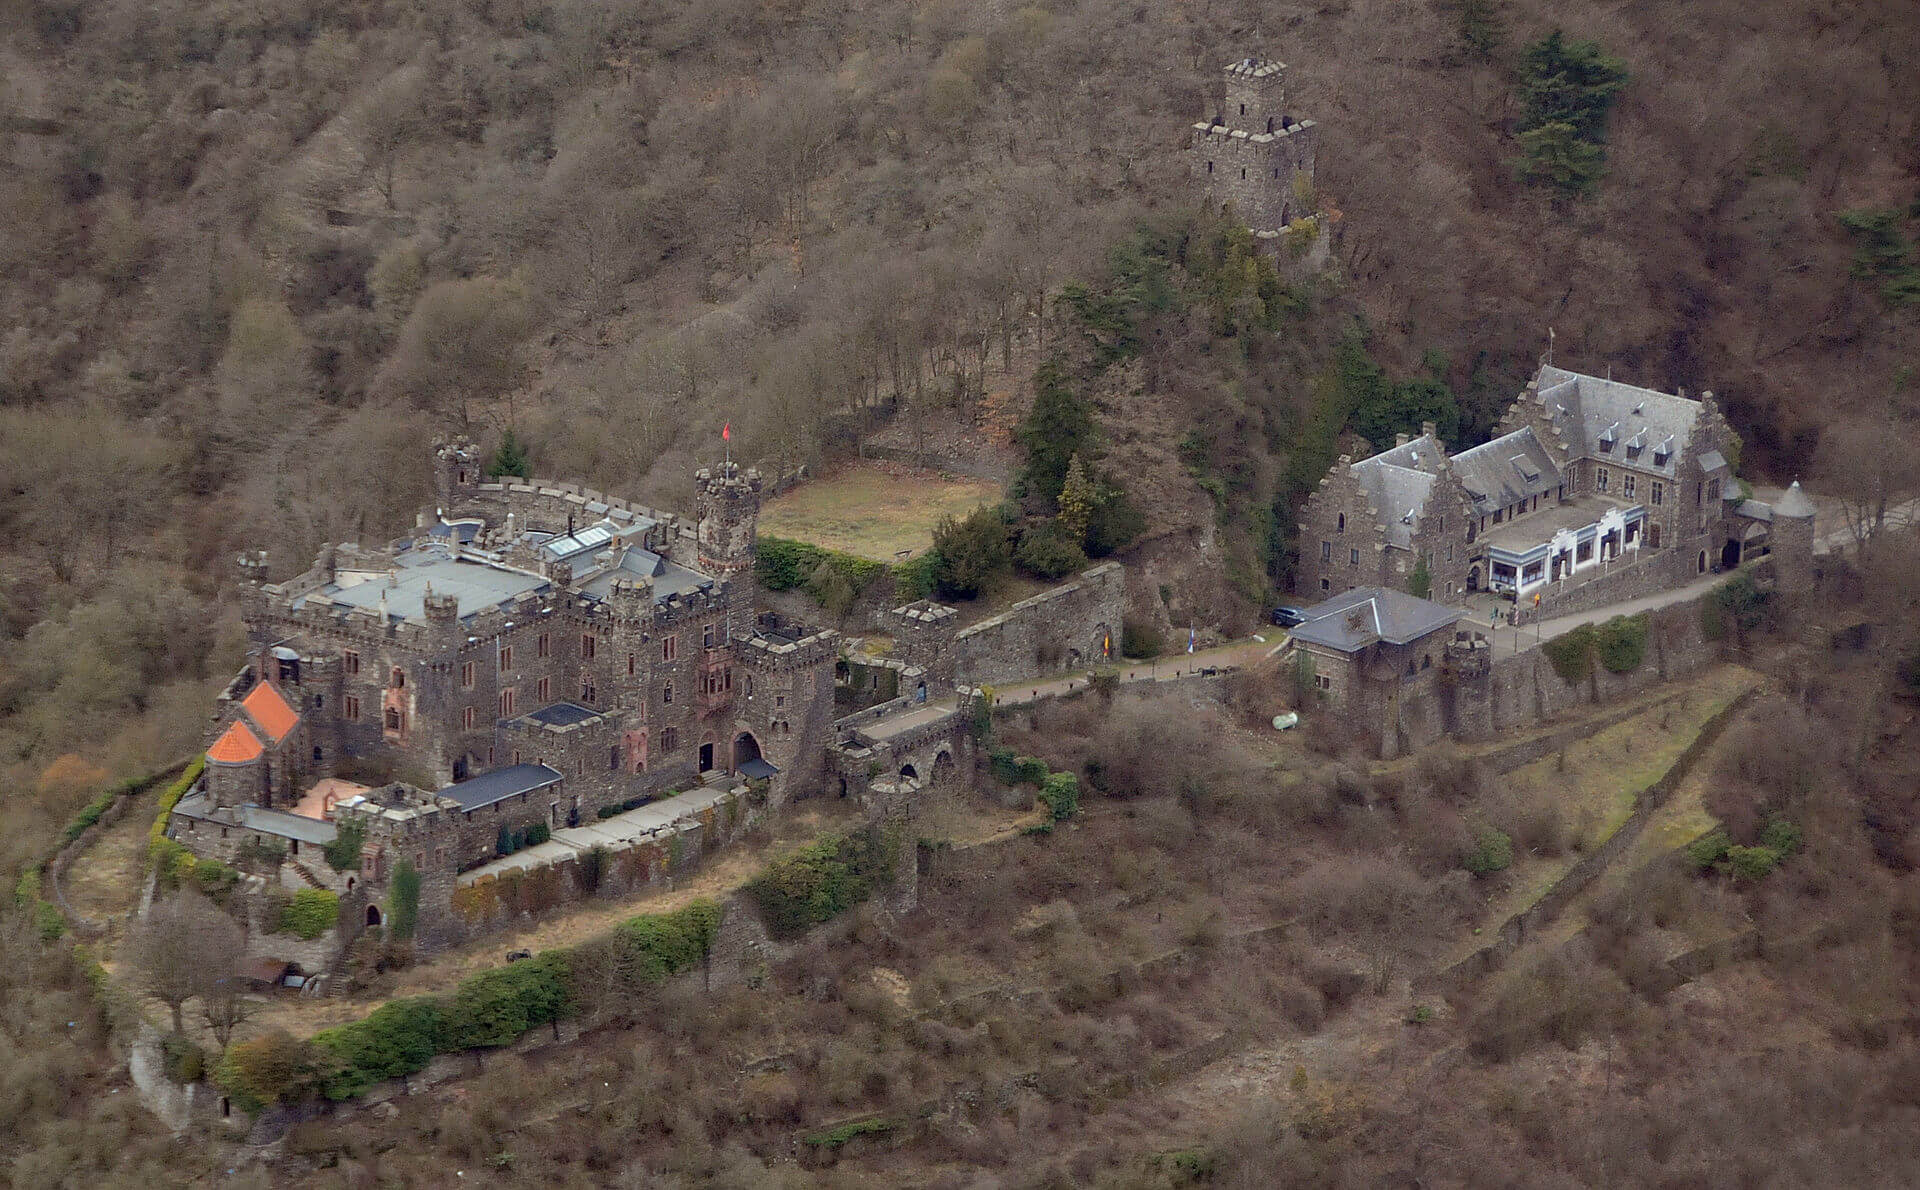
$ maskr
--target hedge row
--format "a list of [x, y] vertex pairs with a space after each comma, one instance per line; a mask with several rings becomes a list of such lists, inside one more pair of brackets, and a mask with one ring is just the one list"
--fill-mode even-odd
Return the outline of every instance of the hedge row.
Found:
[[697, 900], [674, 912], [630, 918], [605, 937], [572, 949], [547, 951], [528, 961], [483, 971], [463, 981], [453, 994], [392, 1001], [360, 1020], [325, 1030], [304, 1043], [279, 1032], [228, 1046], [215, 1072], [215, 1081], [246, 1110], [319, 1095], [336, 1101], [356, 1097], [380, 1082], [417, 1072], [437, 1055], [510, 1044], [532, 1028], [564, 1019], [584, 997], [577, 991], [574, 959], [592, 950], [613, 960], [613, 968], [632, 990], [694, 967], [710, 952], [722, 912], [713, 901]]
[[1646, 612], [1631, 616], [1616, 616], [1600, 624], [1583, 624], [1545, 643], [1543, 650], [1559, 676], [1570, 686], [1589, 677], [1596, 659], [1609, 672], [1620, 674], [1632, 672], [1643, 663], [1652, 621]]
[[156, 816], [149, 833], [149, 859], [157, 861], [171, 841], [166, 836], [166, 831], [171, 814], [179, 802], [198, 779], [204, 770], [206, 762], [204, 756], [196, 756], [187, 766], [179, 779], [162, 793]]
[[844, 836], [829, 836], [774, 861], [744, 888], [754, 899], [769, 930], [776, 937], [792, 937], [835, 916], [872, 895], [875, 890], [889, 886], [893, 879], [893, 856], [897, 842], [893, 832], [870, 825]]
[[822, 564], [829, 564], [844, 577], [857, 594], [882, 572], [884, 564], [804, 542], [781, 538], [762, 536], [756, 542], [756, 579], [768, 590], [789, 590], [808, 583]]

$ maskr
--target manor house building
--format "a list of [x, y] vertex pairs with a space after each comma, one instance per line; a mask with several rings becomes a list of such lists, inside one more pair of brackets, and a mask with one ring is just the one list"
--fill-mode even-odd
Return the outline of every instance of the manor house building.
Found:
[[1299, 527], [1298, 593], [1324, 599], [1358, 587], [1421, 589], [1440, 603], [1458, 603], [1473, 592], [1493, 590], [1546, 612], [1588, 582], [1636, 564], [1648, 590], [1664, 589], [1767, 550], [1772, 514], [1765, 504], [1741, 500], [1733, 466], [1738, 444], [1710, 392], [1697, 400], [1544, 365], [1503, 419], [1498, 438], [1452, 454], [1427, 422], [1421, 434], [1359, 461], [1343, 455], [1307, 501]]

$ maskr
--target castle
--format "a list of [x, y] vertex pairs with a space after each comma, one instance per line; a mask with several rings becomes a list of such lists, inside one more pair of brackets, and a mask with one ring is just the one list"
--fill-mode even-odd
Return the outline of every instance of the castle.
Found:
[[[748, 792], [767, 806], [819, 785], [832, 729], [837, 633], [757, 613], [753, 569], [762, 477], [732, 462], [697, 472], [697, 524], [571, 485], [485, 480], [474, 444], [459, 440], [435, 444], [436, 507], [420, 514], [415, 533], [380, 550], [327, 546], [303, 575], [267, 584], [262, 557], [244, 558], [249, 662], [221, 696], [204, 779], [174, 810], [168, 833], [193, 852], [231, 862], [247, 844], [282, 852], [305, 881], [360, 895], [369, 925], [380, 924], [377, 896], [402, 858], [435, 887], [526, 840], [593, 823], [672, 791]], [[315, 856], [351, 821], [365, 836], [360, 863], [336, 877]]]

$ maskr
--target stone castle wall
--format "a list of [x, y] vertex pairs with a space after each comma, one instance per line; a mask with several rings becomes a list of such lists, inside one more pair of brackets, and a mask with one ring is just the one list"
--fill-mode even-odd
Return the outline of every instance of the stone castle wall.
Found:
[[963, 630], [954, 637], [954, 680], [961, 685], [989, 685], [1100, 664], [1109, 657], [1118, 658], [1125, 598], [1123, 569], [1111, 560], [1084, 571], [1075, 581], [1058, 586], [1014, 605], [1005, 612]]
[[[1614, 604], [1657, 594], [1685, 585], [1697, 577], [1692, 553], [1678, 549], [1650, 549], [1644, 546], [1636, 552], [1628, 555], [1606, 573], [1572, 584], [1551, 584], [1543, 591], [1538, 615], [1550, 618], [1587, 612]], [[1523, 624], [1537, 612], [1529, 605], [1522, 612]]]

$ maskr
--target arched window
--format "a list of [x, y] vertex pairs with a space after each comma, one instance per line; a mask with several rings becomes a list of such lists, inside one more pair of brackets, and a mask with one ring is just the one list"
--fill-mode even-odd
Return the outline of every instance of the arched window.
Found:
[[1337, 517], [1337, 531], [1343, 533], [1346, 526], [1346, 518], [1343, 512]]

